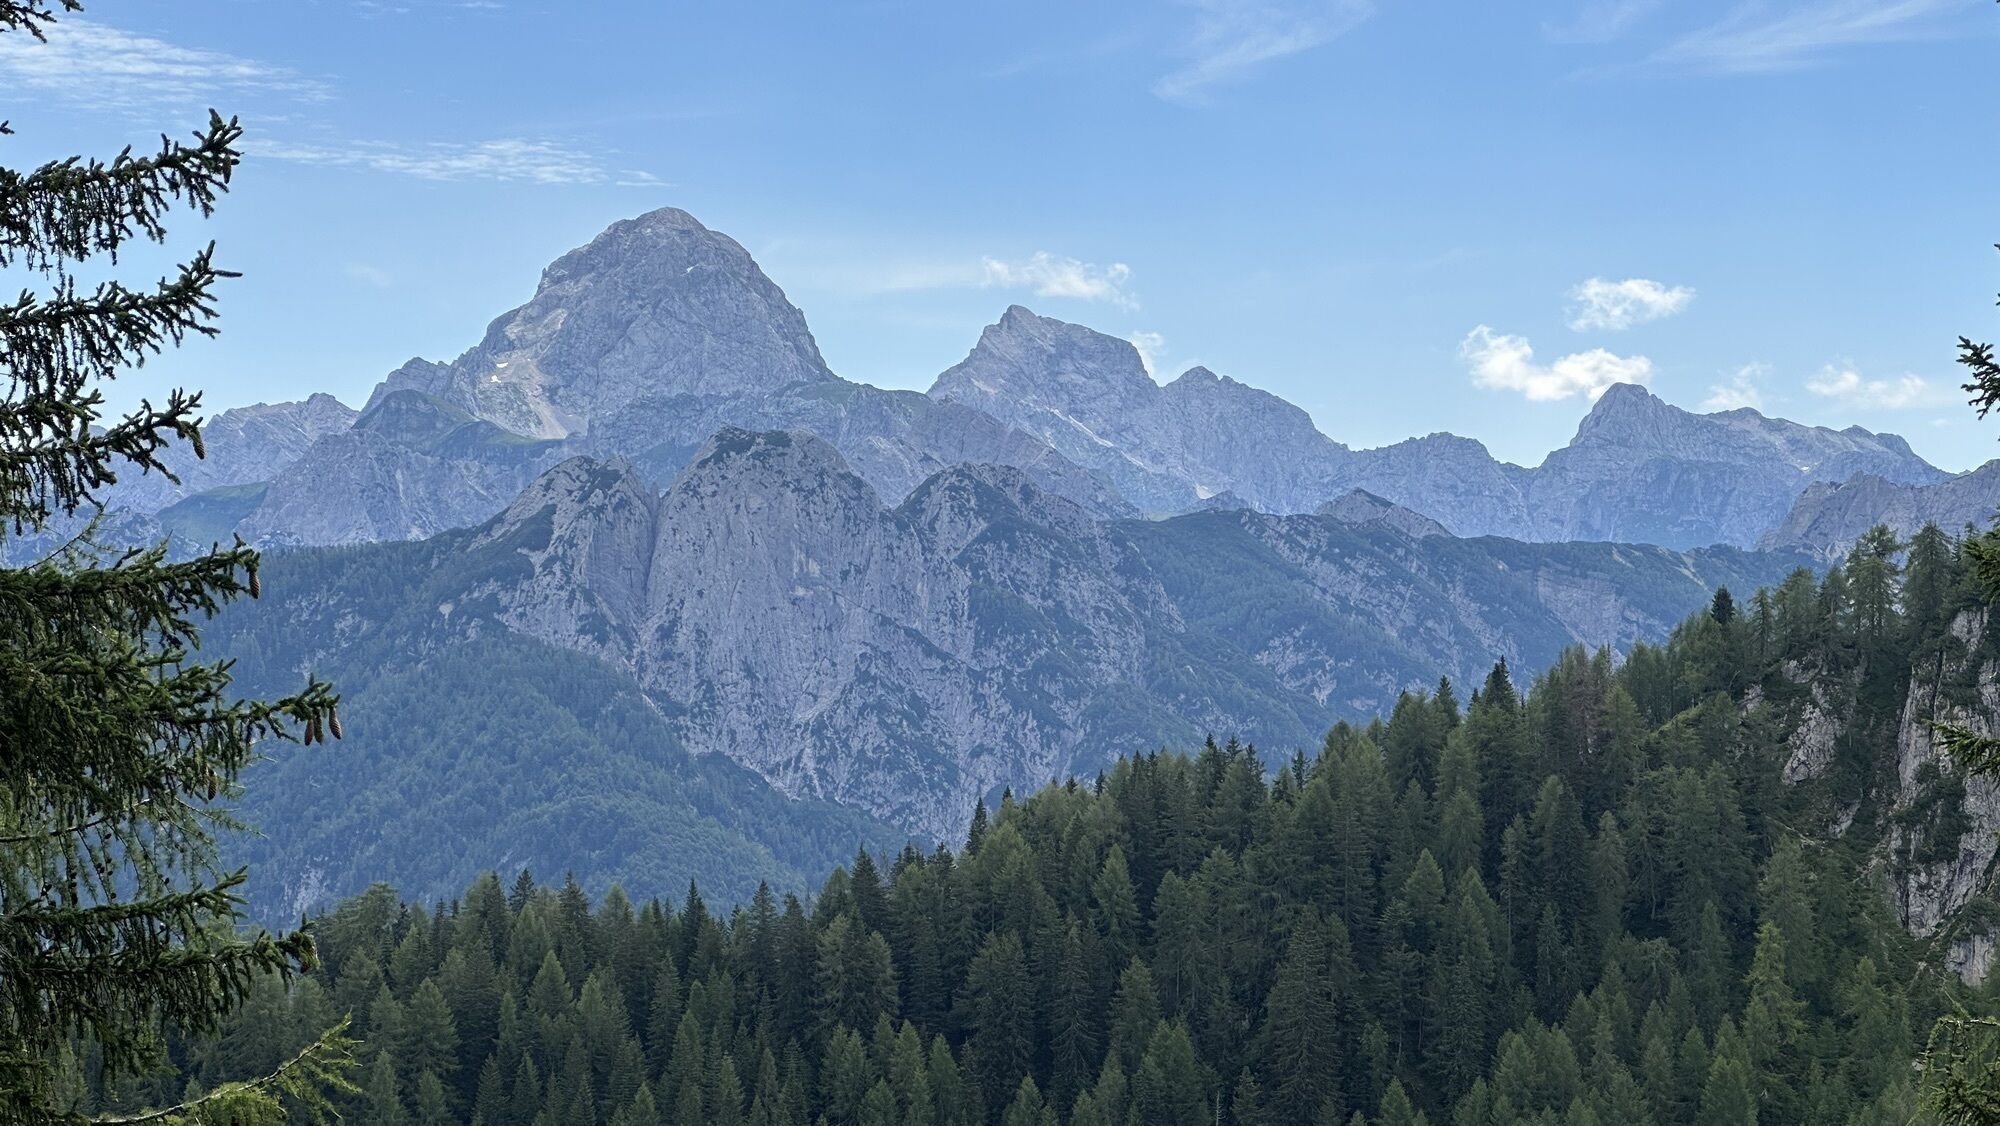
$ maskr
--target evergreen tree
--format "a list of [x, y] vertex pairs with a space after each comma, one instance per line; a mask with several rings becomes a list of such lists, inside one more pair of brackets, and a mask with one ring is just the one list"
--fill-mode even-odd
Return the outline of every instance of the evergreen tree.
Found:
[[395, 1065], [388, 1052], [378, 1051], [369, 1066], [363, 1092], [363, 1112], [368, 1122], [382, 1126], [411, 1126], [411, 1117], [402, 1099]]
[[1340, 1049], [1336, 1040], [1338, 1008], [1320, 927], [1308, 923], [1295, 929], [1269, 995], [1260, 1056], [1265, 1068], [1265, 1086], [1271, 1093], [1270, 1107], [1281, 1121], [1305, 1121], [1336, 1093]]
[[[313, 943], [302, 933], [239, 932], [243, 871], [217, 873], [212, 828], [229, 823], [214, 803], [237, 794], [238, 778], [265, 739], [319, 739], [340, 734], [333, 693], [318, 681], [278, 701], [239, 701], [230, 694], [229, 664], [197, 659], [198, 622], [238, 595], [258, 593], [258, 556], [242, 544], [171, 562], [164, 547], [125, 552], [96, 547], [90, 522], [105, 490], [123, 476], [172, 472], [168, 448], [184, 442], [200, 457], [200, 396], [176, 390], [119, 418], [106, 417], [104, 384], [191, 335], [213, 335], [215, 285], [229, 275], [204, 248], [154, 288], [80, 280], [148, 242], [163, 242], [175, 207], [208, 217], [240, 161], [240, 125], [213, 113], [189, 142], [165, 140], [153, 155], [52, 162], [27, 172], [0, 169], [0, 268], [31, 286], [0, 306], [0, 363], [8, 382], [0, 401], [0, 536], [72, 536], [68, 545], [32, 565], [0, 569], [0, 1122], [52, 1122], [69, 1115], [60, 1056], [71, 1036], [88, 1036], [95, 1061], [116, 1076], [159, 1064], [160, 1032], [214, 1033], [265, 973], [294, 974], [314, 966]], [[350, 1044], [335, 1027], [254, 1083], [222, 1083], [184, 1101], [180, 1114], [274, 1115], [277, 1095], [323, 1109], [327, 1090], [343, 1089]], [[0, 34], [38, 39], [74, 0], [0, 0]]]

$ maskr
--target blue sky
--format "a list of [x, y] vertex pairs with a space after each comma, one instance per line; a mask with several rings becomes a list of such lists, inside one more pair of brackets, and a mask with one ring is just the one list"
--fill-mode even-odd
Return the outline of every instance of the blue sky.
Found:
[[0, 149], [11, 164], [183, 131], [208, 104], [244, 117], [253, 154], [214, 221], [180, 226], [181, 250], [211, 236], [243, 278], [224, 291], [223, 335], [146, 369], [128, 394], [186, 381], [218, 407], [329, 390], [352, 403], [408, 356], [449, 359], [531, 291], [540, 266], [617, 218], [671, 203], [740, 240], [802, 308], [835, 371], [877, 385], [925, 388], [1011, 301], [1144, 343], [1163, 379], [1197, 362], [1299, 402], [1329, 435], [1360, 447], [1450, 429], [1528, 465], [1565, 440], [1605, 382], [1636, 377], [1681, 406], [1751, 405], [1807, 422], [1898, 431], [1939, 465], [1963, 469], [2000, 454], [2000, 423], [1978, 424], [1960, 402], [1952, 344], [1959, 333], [2000, 337], [1994, 49], [2000, 8], [1977, 0], [1641, 0], [983, 3], [552, 4], [509, 0], [93, 0], [40, 46], [12, 34], [0, 43], [0, 105], [19, 133]]

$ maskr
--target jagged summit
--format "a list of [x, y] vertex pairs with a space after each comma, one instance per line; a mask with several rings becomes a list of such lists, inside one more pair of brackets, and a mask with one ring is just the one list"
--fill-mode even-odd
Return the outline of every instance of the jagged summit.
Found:
[[1782, 462], [1812, 480], [1843, 480], [1857, 472], [1879, 473], [1893, 480], [1928, 481], [1944, 476], [1916, 455], [1901, 436], [1873, 432], [1857, 425], [1838, 430], [1769, 417], [1749, 407], [1701, 415], [1672, 405], [1634, 384], [1618, 384], [1608, 389], [1586, 415], [1568, 449], [1608, 446], [1620, 451], [1652, 451], [1703, 461], [1738, 463]]
[[1672, 406], [1638, 384], [1618, 383], [1606, 389], [1580, 421], [1570, 445], [1614, 444], [1642, 440], [1654, 440], [1662, 428], [1669, 427], [1684, 417], [1695, 417]]
[[1168, 386], [1184, 383], [1191, 384], [1233, 384], [1240, 385], [1238, 381], [1219, 374], [1204, 366], [1196, 365], [1187, 369], [1168, 384]]
[[398, 370], [389, 382], [436, 392], [473, 414], [524, 436], [555, 439], [586, 434], [639, 403], [686, 396], [768, 395], [795, 384], [833, 380], [802, 315], [737, 242], [704, 226], [682, 210], [666, 208], [614, 223], [589, 243], [560, 257], [543, 271], [533, 299], [493, 322], [482, 341], [443, 370], [417, 361]]
[[940, 375], [929, 392], [934, 396], [977, 404], [1009, 395], [1043, 403], [1058, 399], [1094, 409], [1113, 409], [1157, 389], [1133, 344], [1086, 327], [1037, 314], [1019, 305], [1010, 305], [995, 324], [987, 326], [966, 359]]

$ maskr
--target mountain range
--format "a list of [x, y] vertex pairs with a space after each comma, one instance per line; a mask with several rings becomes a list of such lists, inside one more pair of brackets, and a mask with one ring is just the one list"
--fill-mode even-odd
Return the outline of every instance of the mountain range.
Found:
[[416, 359], [391, 372], [357, 414], [326, 397], [224, 412], [211, 423], [208, 460], [175, 487], [155, 476], [120, 485], [110, 504], [145, 531], [193, 536], [233, 531], [260, 545], [337, 544], [416, 538], [478, 523], [502, 509], [540, 473], [575, 454], [626, 459], [645, 480], [663, 486], [718, 429], [803, 430], [828, 441], [885, 501], [899, 501], [935, 472], [959, 464], [1007, 465], [1097, 517], [1164, 515], [1235, 505], [1275, 514], [1308, 513], [1358, 488], [1427, 516], [1455, 534], [1539, 541], [1605, 540], [1687, 548], [1720, 544], [1837, 554], [1879, 515], [1907, 534], [1934, 515], [1984, 514], [2000, 503], [2000, 471], [1950, 475], [1926, 463], [1897, 435], [1805, 426], [1744, 409], [1701, 415], [1675, 408], [1635, 385], [1615, 385], [1596, 401], [1570, 442], [1533, 468], [1498, 461], [1477, 441], [1439, 433], [1376, 449], [1354, 450], [1322, 434], [1303, 410], [1276, 396], [1197, 366], [1161, 385], [1127, 341], [1011, 306], [925, 394], [844, 381], [827, 367], [801, 313], [736, 242], [672, 208], [622, 221], [546, 268], [531, 301], [494, 321], [481, 341], [449, 364]]
[[[546, 269], [535, 296], [450, 364], [413, 359], [386, 378], [357, 413], [325, 396], [222, 413], [177, 486], [155, 476], [118, 484], [106, 532], [199, 545], [234, 534], [271, 549], [265, 600], [226, 611], [207, 637], [253, 691], [275, 690], [311, 670], [341, 683], [355, 736], [337, 755], [297, 748], [280, 756], [244, 812], [270, 835], [241, 845], [268, 882], [259, 903], [300, 910], [387, 876], [417, 894], [445, 894], [484, 868], [523, 864], [660, 893], [689, 878], [738, 898], [760, 879], [795, 888], [858, 843], [953, 837], [977, 801], [1096, 771], [1120, 754], [1240, 736], [1275, 761], [1316, 743], [1332, 722], [1383, 715], [1410, 689], [1478, 682], [1496, 658], [1537, 671], [1568, 649], [1658, 642], [1724, 585], [1746, 593], [1837, 555], [1877, 518], [1909, 524], [1994, 503], [1995, 473], [1944, 475], [1893, 435], [1809, 427], [1745, 411], [1692, 415], [1630, 385], [1605, 392], [1569, 444], [1532, 469], [1499, 462], [1476, 442], [1443, 433], [1367, 451], [1333, 442], [1294, 404], [1200, 367], [1156, 383], [1130, 343], [1012, 306], [927, 393], [876, 389], [830, 372], [800, 314], [735, 242], [667, 209], [619, 223]], [[431, 815], [439, 786], [466, 815], [446, 826]]]

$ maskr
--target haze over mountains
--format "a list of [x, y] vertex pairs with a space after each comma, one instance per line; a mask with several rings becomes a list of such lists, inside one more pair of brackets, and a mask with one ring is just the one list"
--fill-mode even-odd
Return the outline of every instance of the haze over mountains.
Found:
[[1837, 528], [1823, 516], [1787, 516], [1808, 488], [1866, 477], [1903, 492], [1874, 493], [1891, 522], [1991, 508], [2000, 495], [1990, 474], [1953, 477], [1927, 464], [1897, 435], [1803, 426], [1744, 409], [1702, 416], [1670, 406], [1637, 386], [1615, 386], [1597, 401], [1570, 442], [1533, 469], [1496, 461], [1478, 442], [1441, 433], [1373, 450], [1353, 450], [1319, 432], [1305, 412], [1282, 399], [1199, 367], [1159, 385], [1128, 342], [1012, 306], [925, 395], [844, 381], [827, 368], [802, 315], [738, 244], [675, 209], [622, 221], [547, 268], [531, 301], [495, 321], [482, 341], [448, 365], [416, 359], [386, 377], [357, 418], [325, 399], [224, 412], [211, 427], [210, 460], [178, 490], [154, 478], [122, 487], [113, 505], [194, 535], [230, 530], [262, 544], [336, 544], [420, 537], [494, 515], [538, 474], [574, 454], [626, 457], [646, 480], [663, 485], [717, 429], [804, 430], [827, 440], [885, 501], [898, 501], [934, 472], [963, 463], [1009, 465], [1095, 516], [1161, 515], [1235, 503], [1271, 513], [1307, 513], [1357, 487], [1430, 517], [1457, 535], [1501, 535], [1529, 541], [1610, 540], [1684, 548], [1717, 544], [1839, 551], [1869, 522], [1847, 501]]

